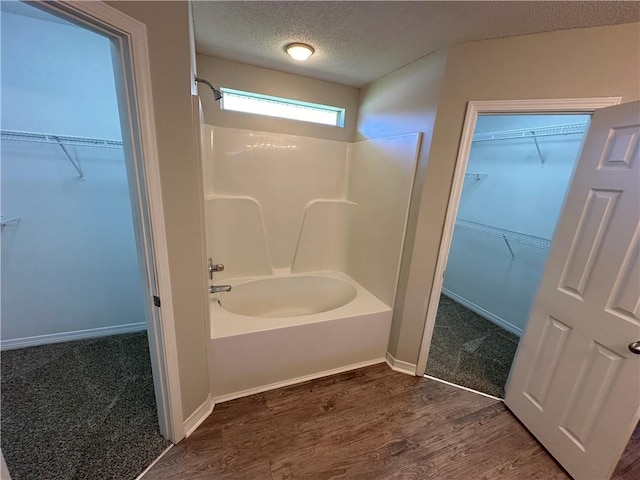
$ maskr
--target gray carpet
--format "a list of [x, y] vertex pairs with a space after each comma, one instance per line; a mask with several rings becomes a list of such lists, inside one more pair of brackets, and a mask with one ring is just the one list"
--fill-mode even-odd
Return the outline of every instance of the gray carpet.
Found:
[[445, 296], [441, 294], [437, 317], [428, 358], [426, 374], [504, 399], [504, 388], [517, 347], [519, 337], [487, 320]]
[[134, 479], [170, 444], [159, 433], [150, 360], [146, 332], [136, 333], [5, 351], [0, 354], [1, 367], [1, 447], [13, 480], [47, 480]]

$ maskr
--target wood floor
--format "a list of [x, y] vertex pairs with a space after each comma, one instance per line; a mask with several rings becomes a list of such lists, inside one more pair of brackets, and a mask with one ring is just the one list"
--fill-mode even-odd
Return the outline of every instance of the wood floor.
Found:
[[232, 479], [236, 480], [333, 479], [566, 479], [570, 478], [500, 402], [434, 381], [392, 372], [385, 363], [216, 405], [213, 413], [190, 437], [172, 448], [143, 478], [147, 480], [171, 480]]

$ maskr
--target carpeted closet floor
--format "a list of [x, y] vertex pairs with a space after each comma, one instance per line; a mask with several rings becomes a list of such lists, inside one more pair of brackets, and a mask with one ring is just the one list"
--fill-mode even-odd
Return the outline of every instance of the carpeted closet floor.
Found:
[[135, 479], [170, 443], [159, 434], [153, 383], [146, 332], [136, 333], [5, 351], [0, 354], [1, 383], [0, 388], [1, 448], [13, 480], [48, 480]]
[[505, 385], [519, 341], [519, 337], [487, 320], [449, 298], [441, 294], [426, 371], [428, 375], [498, 397], [503, 398]]

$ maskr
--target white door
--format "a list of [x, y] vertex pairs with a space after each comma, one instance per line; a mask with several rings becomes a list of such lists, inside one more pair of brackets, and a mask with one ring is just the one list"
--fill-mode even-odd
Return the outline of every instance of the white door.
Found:
[[597, 110], [594, 115], [556, 233], [539, 290], [507, 385], [505, 403], [575, 479], [609, 479], [640, 416], [640, 356], [631, 352], [629, 344], [640, 340], [640, 152], [640, 101]]

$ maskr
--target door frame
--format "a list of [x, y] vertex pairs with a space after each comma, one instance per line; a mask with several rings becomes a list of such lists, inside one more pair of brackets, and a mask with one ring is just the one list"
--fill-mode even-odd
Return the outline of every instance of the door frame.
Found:
[[[123, 137], [126, 149], [128, 139], [132, 157], [125, 156], [128, 176], [133, 176], [129, 183], [138, 258], [144, 270], [141, 274], [149, 294], [145, 301], [146, 320], [159, 424], [161, 434], [175, 444], [185, 437], [178, 365], [178, 355], [171, 287], [168, 252], [156, 135], [147, 31], [145, 24], [102, 2], [76, 2], [71, 0], [37, 1], [31, 5], [61, 16], [74, 23], [107, 36], [118, 46], [119, 58], [114, 57], [114, 67], [121, 75], [123, 82], [118, 93], [121, 113], [124, 103], [129, 129]], [[153, 296], [161, 298], [161, 308], [154, 307]]]
[[422, 377], [425, 373], [441, 293], [457, 215], [461, 197], [464, 179], [478, 115], [485, 114], [591, 114], [598, 109], [620, 104], [622, 97], [610, 97], [547, 99], [469, 101], [467, 107], [446, 214], [445, 220], [438, 253], [434, 278], [431, 291], [427, 301], [425, 322], [415, 375]]

